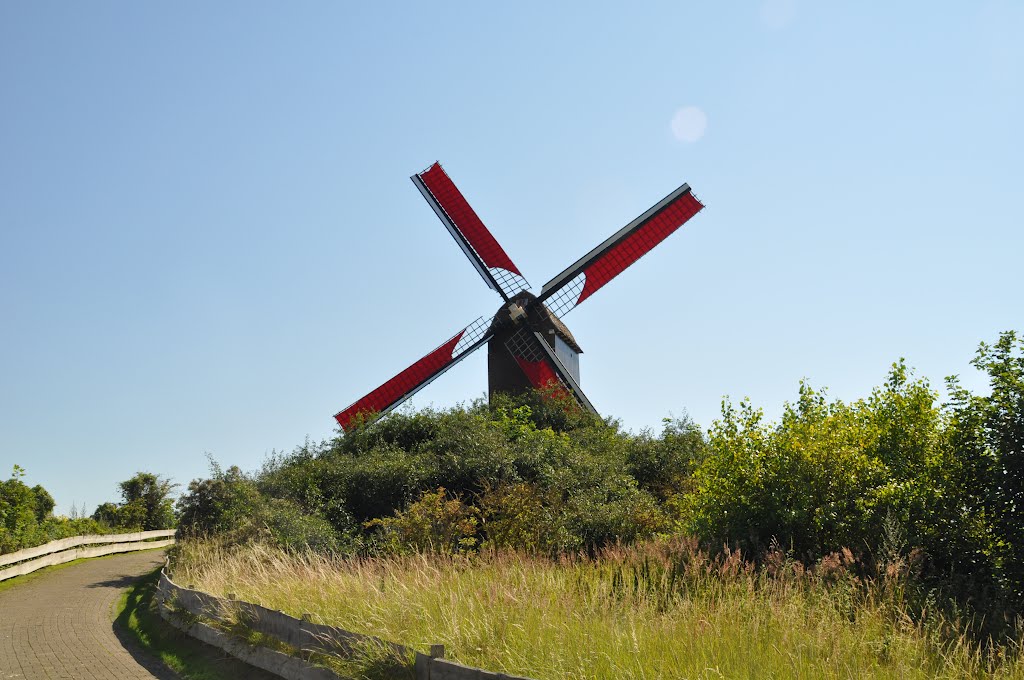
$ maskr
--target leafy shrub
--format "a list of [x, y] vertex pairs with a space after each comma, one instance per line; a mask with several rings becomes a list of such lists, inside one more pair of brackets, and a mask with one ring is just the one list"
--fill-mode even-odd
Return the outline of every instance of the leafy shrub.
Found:
[[243, 538], [254, 534], [264, 501], [254, 483], [235, 465], [224, 471], [211, 459], [211, 476], [206, 479], [194, 480], [189, 483], [187, 490], [177, 501], [180, 531], [186, 536], [209, 534], [234, 534]]
[[447, 496], [445, 488], [441, 487], [435, 492], [426, 492], [404, 511], [396, 511], [392, 517], [371, 520], [367, 524], [368, 528], [379, 528], [383, 535], [385, 545], [392, 552], [428, 552], [455, 553], [474, 548], [477, 543], [476, 533], [477, 519], [473, 509], [462, 502], [460, 498]]
[[310, 550], [327, 553], [338, 551], [341, 544], [339, 536], [329, 522], [318, 516], [305, 513], [301, 507], [294, 503], [285, 499], [269, 499], [261, 518], [271, 539], [278, 545], [290, 551], [299, 551]]
[[581, 407], [576, 400], [563, 389], [553, 386], [514, 395], [500, 393], [496, 394], [490, 404], [490, 409], [495, 413], [508, 412], [525, 406], [531, 422], [540, 430], [548, 429], [560, 432], [571, 432], [576, 430], [598, 427], [602, 424], [602, 420]]
[[627, 440], [626, 453], [627, 472], [636, 480], [640, 487], [647, 490], [663, 501], [687, 486], [688, 480], [704, 452], [705, 440], [700, 428], [686, 416], [677, 420], [665, 419], [662, 435], [656, 438], [645, 433]]
[[324, 552], [333, 552], [350, 543], [345, 534], [337, 531], [324, 517], [309, 511], [293, 499], [269, 496], [261, 493], [255, 480], [246, 475], [235, 465], [225, 471], [211, 459], [211, 478], [191, 481], [186, 492], [178, 500], [179, 524], [181, 533], [187, 537], [218, 535], [226, 544], [265, 540], [291, 551], [314, 550]]
[[815, 559], [849, 546], [870, 552], [877, 551], [883, 518], [894, 515], [920, 539], [927, 531], [929, 501], [943, 489], [933, 487], [944, 480], [934, 468], [943, 462], [943, 419], [934, 393], [925, 381], [910, 381], [904, 364], [895, 364], [884, 387], [875, 390], [869, 399], [848, 404], [838, 401], [829, 402], [824, 395], [802, 382], [796, 404], [787, 404], [779, 425], [763, 423], [762, 412], [744, 401], [736, 408], [724, 401], [722, 419], [715, 422], [709, 433], [707, 454], [695, 472], [690, 496], [690, 530], [711, 544], [731, 543], [755, 554], [766, 549], [773, 538], [800, 555]]
[[488, 484], [476, 500], [480, 521], [480, 532], [484, 537], [482, 547], [493, 550], [519, 550], [530, 553], [545, 553], [556, 552], [567, 543], [568, 537], [558, 502], [547, 496], [535, 485], [523, 482], [499, 484], [493, 487]]

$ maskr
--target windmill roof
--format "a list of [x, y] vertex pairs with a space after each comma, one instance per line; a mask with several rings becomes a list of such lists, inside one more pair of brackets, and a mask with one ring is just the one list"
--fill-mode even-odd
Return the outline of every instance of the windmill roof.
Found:
[[546, 321], [550, 322], [558, 336], [578, 354], [582, 354], [583, 352], [572, 334], [562, 321], [548, 309], [547, 305], [539, 304], [540, 312]]

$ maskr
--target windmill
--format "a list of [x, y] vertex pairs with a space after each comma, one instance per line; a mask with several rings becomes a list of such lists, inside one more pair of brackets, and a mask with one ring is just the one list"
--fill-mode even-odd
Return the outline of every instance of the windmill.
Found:
[[409, 367], [334, 416], [343, 429], [349, 429], [360, 414], [387, 413], [477, 349], [488, 342], [489, 394], [520, 391], [531, 388], [554, 387], [571, 395], [585, 409], [597, 413], [579, 386], [579, 346], [561, 318], [670, 235], [704, 207], [685, 183], [544, 285], [537, 295], [530, 293], [527, 281], [472, 208], [438, 162], [410, 178], [489, 287], [504, 300], [494, 317], [481, 317]]

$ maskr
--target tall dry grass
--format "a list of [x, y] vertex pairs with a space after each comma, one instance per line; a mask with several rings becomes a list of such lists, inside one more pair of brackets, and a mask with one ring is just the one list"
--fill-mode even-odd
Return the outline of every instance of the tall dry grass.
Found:
[[444, 643], [448, 657], [469, 665], [537, 678], [973, 678], [1024, 678], [1024, 660], [1019, 649], [1008, 645], [983, 648], [958, 633], [956, 625], [928, 612], [914, 620], [906, 612], [902, 589], [907, 580], [898, 565], [877, 579], [865, 580], [854, 575], [850, 555], [834, 554], [810, 571], [776, 553], [763, 568], [755, 568], [736, 553], [711, 561], [691, 541], [677, 541], [604, 551], [597, 559], [549, 559], [513, 553], [466, 556], [421, 555], [391, 558], [345, 559], [313, 554], [295, 556], [259, 544], [228, 550], [213, 542], [185, 542], [178, 547], [173, 567], [175, 580], [213, 593], [228, 594], [293, 614], [312, 613], [315, 620], [424, 649], [433, 643]]

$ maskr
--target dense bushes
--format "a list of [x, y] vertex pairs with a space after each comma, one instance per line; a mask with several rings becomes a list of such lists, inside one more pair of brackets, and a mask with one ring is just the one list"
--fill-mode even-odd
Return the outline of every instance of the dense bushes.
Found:
[[787, 404], [780, 424], [764, 424], [760, 412], [744, 401], [737, 408], [725, 402], [722, 417], [709, 431], [705, 456], [693, 474], [685, 513], [687, 529], [713, 544], [732, 544], [756, 554], [774, 540], [798, 557], [815, 559], [846, 546], [870, 560], [890, 558], [893, 550], [920, 550], [922, 582], [992, 615], [1013, 616], [1024, 602], [1024, 340], [1009, 331], [993, 346], [982, 345], [972, 364], [989, 376], [991, 395], [974, 396], [950, 378], [951, 403], [943, 405], [925, 380], [912, 380], [902, 362], [894, 365], [885, 384], [866, 398], [849, 404], [826, 400], [824, 395], [802, 384], [796, 404]]
[[[468, 409], [395, 415], [330, 442], [307, 443], [289, 455], [274, 456], [260, 473], [248, 477], [235, 468], [223, 473], [216, 465], [210, 479], [194, 481], [179, 502], [182, 529], [187, 532], [227, 532], [241, 539], [256, 533], [272, 533], [278, 510], [267, 504], [271, 498], [301, 508], [310, 522], [328, 522], [340, 547], [363, 551], [422, 547], [425, 541], [436, 546], [460, 547], [528, 545], [532, 549], [550, 552], [588, 550], [617, 541], [645, 537], [670, 528], [671, 522], [653, 488], [669, 478], [651, 472], [640, 485], [629, 473], [629, 464], [643, 465], [644, 455], [671, 456], [672, 447], [646, 441], [646, 448], [629, 449], [634, 438], [619, 433], [615, 425], [602, 422], [568, 405], [529, 394], [521, 403], [499, 398], [489, 407], [479, 403]], [[424, 537], [420, 524], [430, 504], [441, 498], [469, 508], [472, 528], [455, 540], [437, 523], [437, 536]], [[541, 426], [555, 421], [560, 429]], [[293, 533], [287, 543], [298, 543]], [[414, 536], [406, 542], [395, 537]]]
[[11, 478], [0, 482], [0, 554], [12, 552], [69, 536], [109, 532], [108, 527], [92, 519], [56, 517], [51, 514], [55, 504], [53, 497], [41, 486], [29, 487], [22, 481], [26, 470], [15, 464]]
[[760, 412], [743, 401], [738, 409], [725, 402], [722, 419], [714, 423], [709, 434], [707, 453], [694, 475], [689, 522], [697, 534], [718, 543], [732, 543], [752, 552], [760, 552], [775, 538], [797, 555], [813, 559], [845, 547], [874, 549], [885, 517], [894, 517], [911, 531], [911, 539], [916, 545], [925, 539], [936, 508], [934, 499], [955, 491], [944, 476], [944, 419], [933, 392], [924, 381], [910, 381], [903, 364], [895, 365], [884, 387], [875, 390], [870, 398], [849, 404], [828, 399], [803, 383], [796, 404], [786, 404], [780, 424], [764, 424]]
[[992, 394], [977, 397], [950, 381], [951, 403], [944, 406], [926, 381], [914, 378], [902, 362], [894, 364], [884, 384], [865, 398], [846, 404], [802, 383], [796, 401], [786, 405], [779, 423], [768, 423], [749, 402], [723, 402], [722, 415], [705, 434], [689, 420], [667, 421], [662, 433], [622, 433], [616, 422], [596, 419], [555, 394], [500, 398], [466, 408], [394, 414], [323, 443], [307, 442], [291, 454], [273, 456], [259, 473], [247, 476], [235, 468], [193, 482], [179, 503], [183, 531], [196, 533], [217, 532], [242, 540], [257, 534], [292, 548], [308, 547], [365, 553], [431, 549], [451, 552], [513, 547], [544, 553], [591, 553], [605, 546], [669, 534], [693, 535], [713, 549], [740, 549], [753, 558], [779, 547], [792, 559], [814, 562], [846, 550], [868, 565], [906, 560], [912, 551], [925, 585], [942, 589], [986, 611], [1016, 612], [1024, 595], [1024, 342], [1007, 332], [992, 347], [983, 344], [973, 364], [991, 378]]
[[268, 496], [260, 493], [254, 481], [234, 465], [225, 472], [211, 460], [211, 478], [191, 481], [187, 492], [178, 500], [179, 522], [185, 533], [218, 535], [235, 542], [269, 539], [286, 548], [308, 548], [318, 550], [334, 551], [343, 546], [336, 529], [318, 513], [305, 509], [292, 499]]

